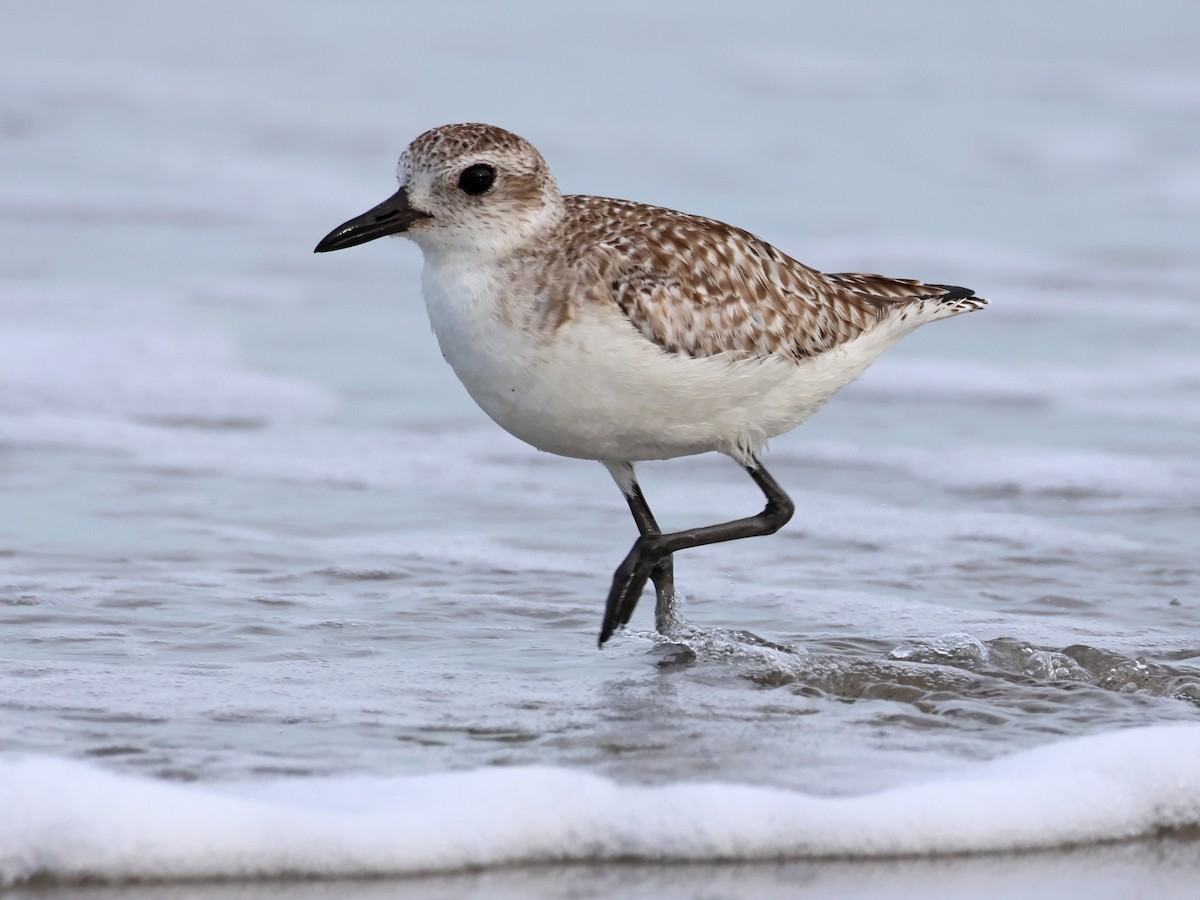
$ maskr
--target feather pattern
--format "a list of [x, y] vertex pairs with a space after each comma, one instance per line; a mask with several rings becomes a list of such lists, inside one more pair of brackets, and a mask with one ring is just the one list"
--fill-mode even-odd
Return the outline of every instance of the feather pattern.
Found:
[[667, 352], [700, 358], [725, 354], [733, 358], [783, 357], [795, 360], [815, 356], [857, 337], [877, 322], [910, 306], [942, 301], [963, 307], [953, 312], [965, 312], [987, 303], [966, 289], [869, 274], [846, 273], [826, 274], [798, 262], [755, 235], [719, 221], [635, 202], [588, 196], [566, 196], [565, 213], [553, 233], [517, 271], [537, 300], [536, 317], [551, 331], [569, 319], [572, 303], [614, 303], [638, 332]]

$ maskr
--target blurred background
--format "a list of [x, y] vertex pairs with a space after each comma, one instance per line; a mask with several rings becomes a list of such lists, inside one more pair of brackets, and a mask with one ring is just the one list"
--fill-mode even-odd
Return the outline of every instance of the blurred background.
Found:
[[[1064, 735], [1196, 716], [1200, 613], [1200, 362], [1200, 12], [1194, 2], [634, 3], [114, 2], [12, 5], [5, 15], [0, 87], [0, 604], [6, 747], [80, 756], [177, 777], [439, 768], [501, 762], [564, 762], [638, 778], [707, 776], [837, 790], [862, 789]], [[323, 257], [310, 252], [325, 232], [392, 193], [397, 153], [422, 130], [453, 121], [491, 121], [539, 146], [566, 192], [631, 197], [733, 222], [826, 271], [870, 271], [971, 286], [993, 306], [911, 336], [799, 431], [775, 442], [768, 463], [801, 510], [784, 535], [681, 556], [679, 580], [698, 623], [749, 629], [791, 648], [777, 656], [705, 658], [668, 673], [644, 632], [593, 651], [609, 574], [634, 536], [624, 505], [600, 466], [538, 455], [486, 421], [440, 358], [419, 295], [420, 252], [399, 239]], [[648, 466], [643, 482], [664, 526], [698, 524], [757, 509], [760, 498], [735, 465], [709, 457]], [[642, 721], [668, 730], [660, 745], [632, 738]]]

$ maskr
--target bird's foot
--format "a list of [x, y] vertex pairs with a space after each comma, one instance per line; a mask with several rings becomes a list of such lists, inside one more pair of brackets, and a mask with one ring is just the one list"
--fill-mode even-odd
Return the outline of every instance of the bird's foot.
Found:
[[659, 546], [661, 535], [640, 536], [625, 559], [616, 570], [608, 597], [598, 644], [602, 646], [616, 630], [629, 622], [647, 582], [656, 566], [663, 560], [664, 550]]

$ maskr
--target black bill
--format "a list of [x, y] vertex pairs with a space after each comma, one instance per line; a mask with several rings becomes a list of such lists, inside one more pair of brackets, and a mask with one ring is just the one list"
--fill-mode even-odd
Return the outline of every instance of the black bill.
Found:
[[395, 194], [375, 207], [337, 227], [318, 243], [314, 252], [326, 252], [343, 249], [371, 241], [380, 237], [405, 232], [415, 221], [432, 216], [411, 206], [405, 188], [401, 187]]

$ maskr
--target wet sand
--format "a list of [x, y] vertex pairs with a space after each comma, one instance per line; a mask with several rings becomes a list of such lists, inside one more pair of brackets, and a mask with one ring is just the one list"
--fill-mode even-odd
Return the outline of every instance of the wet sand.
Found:
[[625, 864], [518, 867], [470, 873], [393, 879], [236, 881], [195, 883], [67, 886], [28, 885], [5, 892], [7, 900], [193, 900], [348, 900], [484, 898], [536, 900], [621, 897], [630, 900], [753, 900], [771, 898], [888, 898], [894, 900], [973, 897], [990, 899], [1077, 896], [1098, 900], [1133, 897], [1169, 900], [1196, 897], [1200, 876], [1200, 834], [1179, 834], [1148, 841], [1033, 853], [868, 861], [781, 862], [774, 864], [641, 865]]

